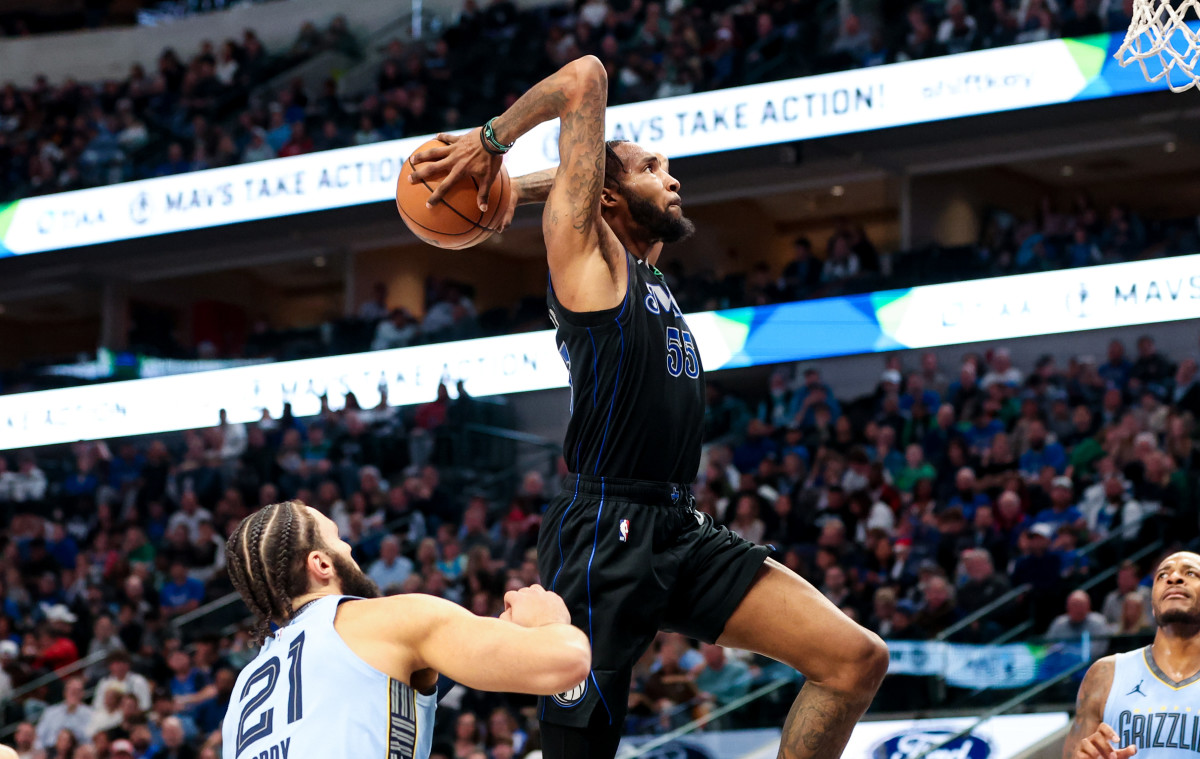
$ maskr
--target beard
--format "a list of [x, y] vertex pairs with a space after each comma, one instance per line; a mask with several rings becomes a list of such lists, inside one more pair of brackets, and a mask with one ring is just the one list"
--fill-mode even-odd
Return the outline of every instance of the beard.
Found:
[[381, 596], [380, 590], [375, 582], [365, 575], [359, 567], [339, 554], [329, 551], [331, 560], [343, 594], [365, 598], [377, 598]]
[[627, 203], [632, 221], [648, 232], [654, 240], [659, 240], [665, 243], [673, 243], [689, 238], [695, 231], [695, 224], [681, 214], [677, 219], [668, 211], [660, 209], [650, 201], [622, 188], [621, 193]]
[[1190, 609], [1171, 609], [1159, 612], [1155, 614], [1156, 623], [1161, 627], [1174, 624], [1200, 627], [1200, 608], [1194, 607]]

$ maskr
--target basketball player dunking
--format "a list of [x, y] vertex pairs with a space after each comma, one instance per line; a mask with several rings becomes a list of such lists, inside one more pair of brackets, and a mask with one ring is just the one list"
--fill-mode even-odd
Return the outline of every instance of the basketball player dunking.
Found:
[[1200, 749], [1200, 657], [1200, 555], [1182, 551], [1166, 557], [1157, 568], [1152, 588], [1152, 610], [1158, 626], [1153, 644], [1144, 648], [1100, 659], [1090, 667], [1079, 689], [1076, 716], [1063, 750], [1063, 759], [1128, 759], [1136, 753], [1150, 759], [1195, 759]]
[[593, 670], [577, 686], [540, 702], [544, 754], [550, 759], [609, 758], [615, 754], [626, 709], [632, 667], [661, 628], [702, 640], [762, 653], [797, 669], [808, 677], [784, 725], [779, 757], [838, 757], [887, 669], [887, 650], [878, 637], [848, 619], [804, 580], [768, 557], [768, 549], [745, 541], [694, 510], [689, 487], [698, 470], [705, 391], [699, 350], [656, 264], [664, 243], [685, 239], [694, 228], [682, 213], [679, 182], [668, 173], [668, 159], [629, 142], [604, 142], [607, 78], [600, 60], [590, 56], [573, 61], [537, 85], [486, 126], [459, 137], [439, 135], [448, 145], [414, 155], [416, 179], [444, 177], [443, 188], [466, 174], [480, 183], [481, 205], [500, 167], [500, 154], [536, 124], [560, 118], [559, 167], [514, 180], [514, 200], [503, 216], [506, 225], [517, 203], [544, 202], [543, 228], [550, 273], [548, 299], [560, 352], [571, 375], [572, 411], [563, 450], [572, 477], [544, 516], [538, 549], [541, 580], [566, 600], [573, 623], [587, 632], [593, 648]]
[[[426, 759], [430, 752], [438, 672], [476, 689], [544, 694], [558, 692], [578, 682], [588, 670], [590, 658], [586, 637], [572, 625], [561, 598], [537, 586], [507, 593], [501, 619], [479, 618], [448, 601], [418, 594], [379, 598], [378, 588], [360, 570], [332, 520], [296, 500], [265, 507], [244, 520], [229, 538], [226, 549], [229, 578], [259, 622], [258, 636], [266, 639], [258, 656], [239, 674], [222, 728], [223, 759], [286, 759], [290, 757]], [[268, 635], [271, 622], [280, 628]]]

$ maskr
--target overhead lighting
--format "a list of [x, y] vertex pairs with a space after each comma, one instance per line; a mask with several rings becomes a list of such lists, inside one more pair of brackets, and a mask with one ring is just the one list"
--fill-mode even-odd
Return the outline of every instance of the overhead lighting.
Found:
[[1070, 177], [1074, 175], [1074, 170], [1072, 166], [1068, 165], [1063, 165], [1060, 171], [1061, 176], [1066, 177]]
[[321, 268], [325, 267], [327, 262], [325, 256], [317, 256], [312, 260], [315, 267]]
[[1173, 141], [1168, 141], [1163, 145], [1164, 152], [1168, 153], [1168, 154], [1176, 152], [1177, 148], [1177, 144]]
[[834, 185], [831, 189], [831, 195], [835, 197], [842, 197], [845, 193], [845, 188], [841, 185]]

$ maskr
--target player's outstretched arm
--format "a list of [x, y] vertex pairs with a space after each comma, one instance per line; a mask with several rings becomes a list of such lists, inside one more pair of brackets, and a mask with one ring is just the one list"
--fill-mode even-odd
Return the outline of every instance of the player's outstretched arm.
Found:
[[1115, 662], [1111, 656], [1096, 661], [1089, 669], [1078, 691], [1075, 717], [1063, 746], [1063, 759], [1126, 759], [1136, 753], [1136, 746], [1113, 748], [1111, 741], [1116, 741], [1118, 737], [1113, 729], [1102, 721], [1104, 708], [1113, 681]]
[[[604, 66], [595, 56], [585, 56], [571, 62], [527, 92], [506, 111], [491, 122], [496, 141], [509, 146], [536, 125], [555, 118], [560, 118], [559, 152], [561, 161], [555, 173], [543, 172], [518, 181], [517, 202], [546, 200], [543, 228], [552, 280], [562, 304], [575, 311], [594, 311], [616, 306], [624, 296], [626, 274], [624, 266], [615, 265], [622, 247], [600, 215], [605, 169], [604, 123], [608, 85]], [[472, 177], [480, 184], [479, 201], [482, 207], [500, 167], [500, 157], [487, 150], [479, 128], [461, 136], [438, 135], [447, 144], [414, 154], [412, 181], [446, 177], [429, 198], [430, 205], [440, 201], [441, 193], [463, 175]], [[511, 218], [512, 205], [501, 219]]]
[[501, 619], [479, 617], [448, 601], [430, 596], [408, 596], [419, 606], [411, 612], [421, 621], [422, 634], [411, 642], [419, 668], [429, 667], [469, 687], [481, 690], [549, 695], [570, 689], [584, 680], [590, 671], [591, 651], [586, 635], [572, 625], [565, 605], [558, 596], [535, 586], [519, 592], [525, 596], [510, 604], [516, 592], [510, 592], [505, 598], [510, 607]]

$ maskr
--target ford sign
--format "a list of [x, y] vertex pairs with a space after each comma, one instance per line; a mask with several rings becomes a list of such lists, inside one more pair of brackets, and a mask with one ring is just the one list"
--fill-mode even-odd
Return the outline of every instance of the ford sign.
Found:
[[945, 729], [919, 729], [904, 732], [887, 739], [876, 747], [872, 753], [873, 759], [914, 759], [926, 752], [925, 759], [988, 759], [992, 753], [992, 748], [986, 740], [974, 734], [955, 738], [944, 745], [940, 745], [955, 735], [956, 731]]

